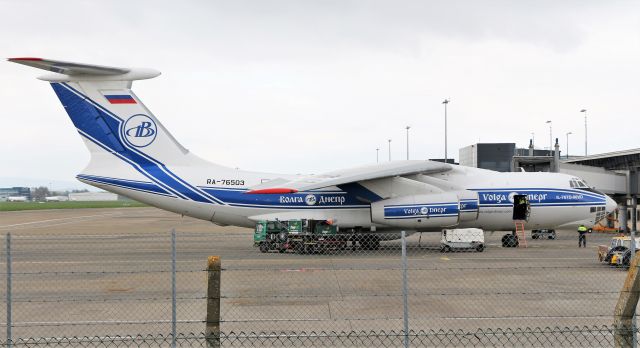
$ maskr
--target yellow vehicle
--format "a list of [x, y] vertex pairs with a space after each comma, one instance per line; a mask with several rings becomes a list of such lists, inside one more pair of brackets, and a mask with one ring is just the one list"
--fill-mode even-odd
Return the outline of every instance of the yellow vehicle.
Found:
[[[606, 262], [607, 264], [621, 266], [628, 266], [630, 262], [631, 256], [630, 245], [631, 247], [631, 236], [616, 236], [611, 239], [610, 245], [602, 245], [598, 246], [598, 260], [601, 262]], [[635, 237], [635, 248], [637, 252], [640, 248], [640, 237]]]

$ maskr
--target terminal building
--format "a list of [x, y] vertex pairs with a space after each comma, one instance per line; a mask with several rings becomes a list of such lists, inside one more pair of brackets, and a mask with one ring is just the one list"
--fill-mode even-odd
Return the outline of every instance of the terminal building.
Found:
[[[535, 150], [531, 144], [529, 149], [516, 148], [516, 143], [479, 143], [470, 145], [459, 150], [460, 165], [486, 169], [502, 172], [509, 172], [513, 171], [512, 162], [514, 156], [530, 156], [550, 158], [554, 156], [555, 151], [536, 149]], [[524, 166], [525, 171], [550, 171], [549, 163], [543, 166], [541, 162], [538, 166], [528, 164]]]
[[9, 201], [11, 196], [13, 198], [18, 197], [25, 197], [26, 202], [31, 200], [31, 191], [29, 187], [11, 187], [9, 188], [0, 188], [0, 201]]
[[516, 153], [516, 148], [515, 143], [478, 143], [459, 149], [459, 159], [460, 165], [479, 168], [488, 169], [501, 172], [507, 172], [511, 171], [511, 162], [512, 158]]

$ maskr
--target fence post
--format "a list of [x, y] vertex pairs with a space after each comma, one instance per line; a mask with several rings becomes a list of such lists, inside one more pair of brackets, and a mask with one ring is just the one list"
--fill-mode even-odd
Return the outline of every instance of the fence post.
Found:
[[[633, 215], [631, 221], [632, 225], [630, 235], [632, 243], [630, 245], [631, 258], [636, 258], [636, 246], [635, 239], [636, 241], [637, 217], [637, 199], [635, 194], [636, 193], [632, 194], [631, 203]], [[637, 347], [637, 318], [635, 308], [634, 309], [632, 320], [632, 329], [633, 333], [632, 340], [632, 347]]]
[[172, 283], [172, 348], [176, 348], [177, 330], [177, 296], [176, 281], [177, 283], [176, 275], [177, 271], [176, 262], [177, 255], [176, 238], [176, 232], [174, 227], [171, 232], [171, 260], [172, 271], [171, 275]]
[[12, 348], [12, 267], [11, 244], [11, 234], [7, 232], [6, 237], [6, 269], [7, 273], [6, 286], [6, 342], [8, 348]]
[[221, 278], [221, 261], [219, 256], [208, 256], [207, 273], [207, 303], [206, 326], [205, 334], [208, 348], [216, 348], [220, 347], [220, 300]]
[[636, 334], [633, 324], [633, 320], [638, 302], [640, 291], [640, 279], [638, 276], [640, 257], [632, 257], [631, 264], [628, 273], [614, 312], [614, 339], [615, 347], [632, 347], [635, 342], [634, 338]]
[[408, 306], [408, 278], [407, 276], [408, 268], [406, 244], [406, 235], [405, 231], [401, 231], [402, 247], [402, 281], [403, 303], [403, 317], [404, 339], [404, 347], [407, 348], [409, 347], [409, 329]]

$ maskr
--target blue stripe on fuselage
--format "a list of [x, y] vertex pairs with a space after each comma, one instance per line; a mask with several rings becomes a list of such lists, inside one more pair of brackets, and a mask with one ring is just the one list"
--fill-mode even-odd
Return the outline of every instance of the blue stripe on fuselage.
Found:
[[470, 189], [476, 191], [479, 199], [480, 207], [504, 207], [513, 205], [513, 195], [518, 194], [527, 195], [529, 202], [532, 207], [539, 206], [564, 206], [601, 205], [606, 204], [606, 196], [572, 189], [519, 188], [515, 189]]
[[[307, 209], [314, 208], [318, 209], [355, 208], [369, 208], [369, 204], [360, 202], [356, 196], [347, 192], [325, 191], [314, 191], [291, 194], [276, 195], [254, 194], [247, 194], [247, 189], [233, 189], [225, 188], [203, 187], [201, 189], [232, 206], [258, 208], [266, 208]], [[84, 174], [77, 175], [77, 177], [88, 181], [150, 193], [160, 194], [165, 196], [170, 193], [154, 183]]]
[[78, 174], [77, 178], [110, 185], [116, 185], [120, 187], [140, 190], [152, 193], [164, 194], [165, 195], [170, 195], [170, 193], [154, 183], [131, 180], [129, 180], [99, 176], [83, 174]]
[[214, 202], [214, 200], [196, 191], [187, 184], [183, 182], [174, 174], [170, 175], [164, 165], [139, 152], [127, 148], [116, 136], [122, 124], [122, 120], [89, 103], [87, 97], [81, 97], [79, 92], [75, 91], [69, 86], [59, 83], [51, 83], [53, 88], [77, 129], [90, 140], [107, 149], [111, 152], [124, 159], [146, 176], [151, 177], [161, 186], [173, 193], [181, 197], [204, 203]]
[[357, 196], [350, 192], [337, 192], [333, 191], [329, 192], [317, 191], [302, 192], [289, 194], [248, 194], [246, 189], [242, 190], [231, 190], [224, 188], [214, 188], [208, 187], [202, 189], [211, 195], [232, 206], [237, 206], [263, 208], [299, 208], [303, 209], [316, 208], [369, 208], [370, 205], [359, 200]]

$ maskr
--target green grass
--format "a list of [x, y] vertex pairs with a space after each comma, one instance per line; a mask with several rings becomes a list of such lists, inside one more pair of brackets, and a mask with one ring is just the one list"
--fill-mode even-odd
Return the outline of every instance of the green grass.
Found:
[[111, 208], [134, 207], [145, 207], [145, 204], [134, 201], [130, 201], [95, 201], [81, 202], [77, 201], [55, 202], [0, 202], [0, 211], [38, 210], [53, 209], [74, 209], [97, 208]]

